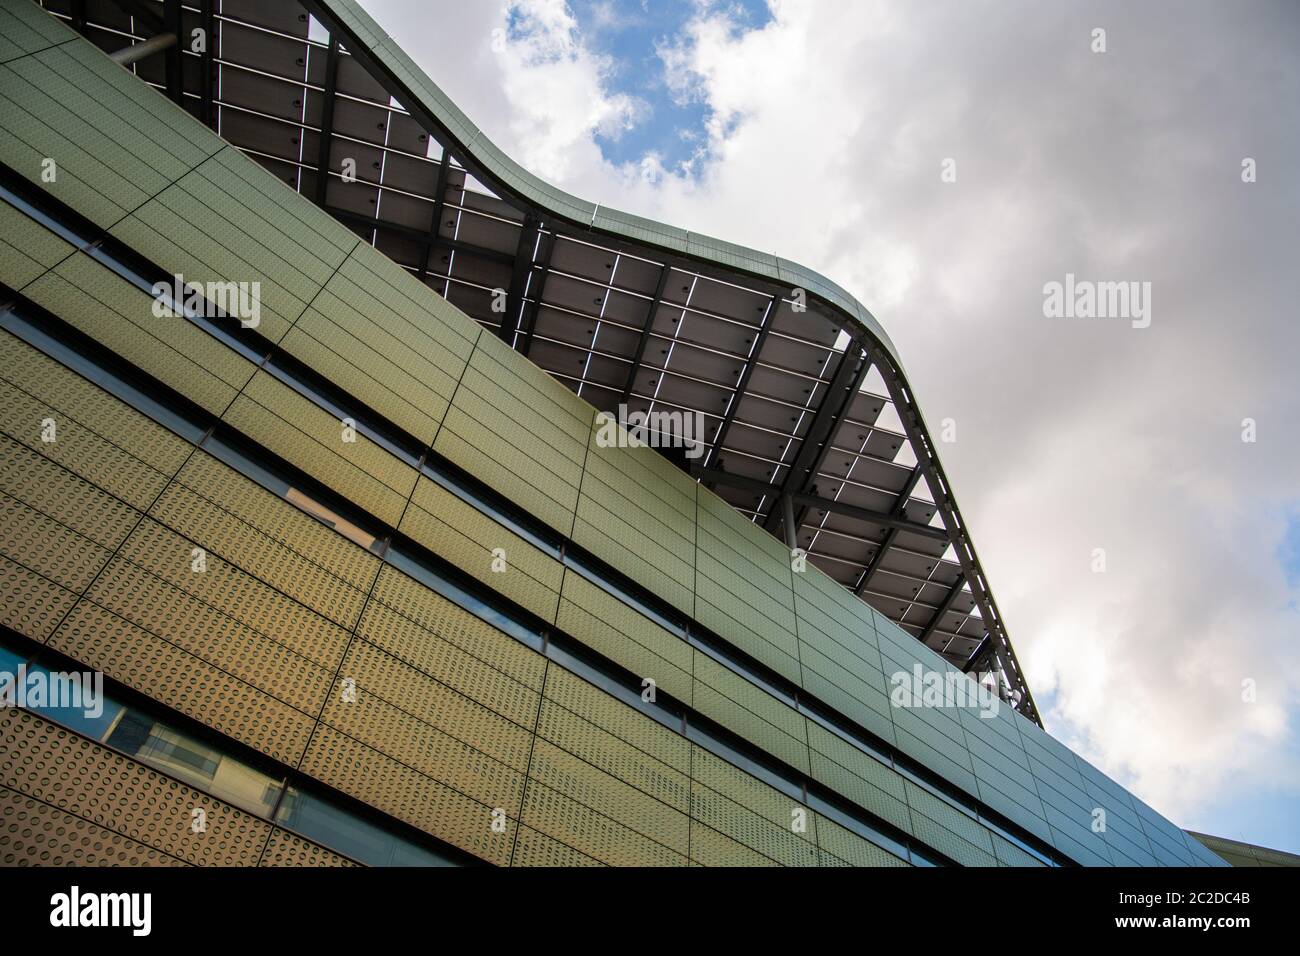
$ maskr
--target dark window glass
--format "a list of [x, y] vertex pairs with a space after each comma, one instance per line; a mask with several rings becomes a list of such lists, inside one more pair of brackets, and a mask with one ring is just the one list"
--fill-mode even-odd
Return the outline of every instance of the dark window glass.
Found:
[[275, 822], [321, 844], [332, 848], [360, 862], [373, 866], [460, 866], [456, 860], [415, 844], [386, 829], [361, 818], [326, 800], [290, 786], [275, 816]]

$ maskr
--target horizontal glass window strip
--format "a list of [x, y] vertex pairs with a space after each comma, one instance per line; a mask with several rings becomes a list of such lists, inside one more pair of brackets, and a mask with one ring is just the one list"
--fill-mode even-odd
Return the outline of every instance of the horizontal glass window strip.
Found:
[[686, 629], [677, 616], [665, 608], [662, 613], [656, 606], [633, 595], [629, 589], [614, 581], [616, 572], [605, 568], [599, 560], [584, 554], [575, 554], [571, 545], [565, 549], [564, 561], [566, 565], [600, 588], [636, 610], [663, 628], [681, 637], [686, 637]]
[[876, 845], [904, 859], [912, 859], [911, 847], [914, 841], [897, 839], [879, 828], [871, 826], [857, 816], [846, 811], [838, 801], [829, 800], [816, 790], [810, 787], [807, 799], [808, 806]]
[[450, 474], [450, 469], [441, 469], [427, 463], [422, 468], [422, 473], [445, 489], [526, 540], [540, 550], [557, 559], [561, 557], [562, 542], [542, 526], [535, 527], [511, 514], [489, 500], [487, 496], [469, 487], [468, 483]]
[[339, 421], [349, 419], [354, 423], [357, 432], [364, 435], [406, 463], [418, 468], [423, 452], [414, 450], [413, 439], [404, 440], [393, 436], [393, 429], [381, 428], [371, 416], [355, 417], [357, 411], [340, 405], [316, 388], [301, 374], [291, 370], [285, 357], [278, 356], [267, 362], [266, 368], [269, 373], [320, 408], [328, 412]]
[[[175, 317], [183, 317], [198, 326], [253, 363], [259, 364], [264, 360], [266, 353], [248, 345], [216, 320], [229, 324], [235, 320], [217, 310], [210, 303], [206, 306], [197, 306], [183, 288], [181, 300], [177, 302], [175, 282], [161, 279], [153, 281], [118, 251], [111, 251], [103, 245], [96, 245], [88, 250], [90, 256], [124, 280], [151, 296]], [[210, 318], [206, 312], [213, 312]]]
[[545, 652], [548, 658], [665, 727], [681, 733], [683, 711], [675, 708], [665, 699], [665, 695], [657, 694], [654, 703], [644, 700], [640, 688], [602, 664], [593, 654], [574, 642], [562, 641], [553, 636], [548, 641]]
[[41, 660], [55, 656], [46, 649], [29, 650], [30, 640], [0, 629], [0, 698], [6, 707], [17, 705], [261, 819], [271, 821], [357, 861], [374, 866], [459, 866], [470, 862], [462, 851], [419, 843], [374, 820], [355, 813], [288, 768], [272, 766], [261, 754], [253, 762], [226, 750], [215, 735], [190, 733], [176, 725], [163, 706], [123, 688], [107, 688], [95, 699], [88, 697], [74, 705], [41, 700], [33, 702], [16, 697], [20, 670], [29, 684], [37, 679], [50, 688], [61, 675], [83, 676], [72, 661], [52, 661], [48, 667]]
[[537, 651], [542, 651], [545, 643], [544, 630], [524, 623], [499, 606], [498, 602], [484, 599], [477, 590], [457, 582], [445, 571], [439, 569], [437, 560], [426, 558], [416, 544], [397, 540], [384, 555], [385, 561], [487, 623]]
[[91, 245], [93, 232], [89, 230], [78, 230], [59, 218], [49, 214], [26, 198], [26, 184], [19, 181], [7, 167], [0, 165], [0, 198], [39, 223], [78, 249]]
[[[785, 678], [734, 648], [724, 639], [693, 622], [679, 625], [680, 615], [652, 595], [641, 595], [634, 584], [628, 585], [623, 575], [566, 541], [562, 549], [565, 564], [665, 628], [683, 637], [717, 662], [793, 708], [806, 712], [802, 704], [808, 695]], [[416, 557], [423, 549], [413, 545], [390, 549], [385, 559], [499, 629], [535, 648], [543, 640], [541, 629], [516, 621], [513, 611], [501, 610], [505, 602], [480, 598], [471, 588], [458, 584], [446, 574], [434, 570], [440, 559]], [[957, 796], [950, 784], [883, 744], [880, 748], [866, 751], [966, 813], [984, 819], [988, 815]], [[293, 486], [273, 470], [258, 466], [251, 456], [234, 453], [233, 446], [214, 436], [210, 440], [215, 454], [228, 454], [232, 464], [253, 480], [345, 534], [347, 525], [337, 525], [288, 493]], [[489, 505], [496, 495], [492, 492], [467, 494], [471, 482], [451, 475], [457, 468], [445, 464], [437, 453], [427, 450], [421, 470], [432, 478], [448, 473], [441, 485], [496, 521], [505, 516], [506, 509]], [[275, 358], [269, 365], [283, 360], [286, 367], [276, 366], [285, 382], [335, 417], [351, 409], [329, 397], [295, 367], [295, 360]], [[814, 717], [845, 739], [861, 746], [865, 729], [816, 700]], [[395, 426], [367, 410], [357, 420], [358, 430], [370, 428], [372, 436], [405, 435]], [[167, 405], [140, 392], [129, 398], [124, 390], [119, 396], [152, 417], [158, 412], [166, 414]], [[1057, 862], [1059, 856], [1051, 850], [1038, 850], [1022, 836], [1014, 841], [1047, 862]], [[537, 521], [529, 536], [544, 543], [554, 539], [554, 534]], [[510, 516], [509, 527], [522, 531], [530, 530], [525, 518]], [[194, 442], [193, 429], [182, 431], [162, 419], [156, 419]], [[370, 537], [369, 548], [379, 553], [381, 533]], [[28, 339], [32, 344], [63, 362], [64, 358], [47, 350], [44, 344]], [[98, 383], [99, 378], [84, 371], [85, 363], [76, 369]], [[47, 335], [48, 345], [61, 344]], [[365, 535], [357, 541], [366, 547]], [[58, 204], [51, 197], [47, 204]], [[157, 389], [171, 391], [158, 384]], [[409, 451], [404, 460], [411, 461]]]
[[27, 310], [20, 311], [12, 307], [0, 310], [0, 325], [35, 348], [103, 388], [108, 392], [183, 438], [197, 445], [207, 431], [207, 423], [195, 417], [188, 417], [174, 405], [158, 399], [132, 384], [105, 364], [92, 359], [55, 337], [33, 320], [33, 314]]

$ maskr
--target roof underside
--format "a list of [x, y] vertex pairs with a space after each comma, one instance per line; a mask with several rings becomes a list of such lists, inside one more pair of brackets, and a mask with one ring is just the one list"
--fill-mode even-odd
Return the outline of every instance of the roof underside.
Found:
[[[1019, 709], [1037, 722], [1037, 713], [928, 435], [892, 349], [839, 306], [809, 291], [806, 310], [797, 310], [792, 287], [725, 263], [567, 218], [499, 180], [354, 37], [325, 2], [222, 0], [182, 5], [172, 0], [46, 0], [43, 4], [109, 52], [162, 32], [180, 32], [187, 48], [145, 58], [131, 68], [214, 129], [598, 408], [701, 413], [706, 451], [696, 460], [679, 462], [743, 514], [784, 538], [783, 496], [791, 499], [798, 540], [809, 560], [960, 669], [1000, 669]], [[192, 52], [188, 38], [205, 25], [212, 40], [204, 53]], [[355, 161], [355, 181], [343, 181], [345, 159]]]

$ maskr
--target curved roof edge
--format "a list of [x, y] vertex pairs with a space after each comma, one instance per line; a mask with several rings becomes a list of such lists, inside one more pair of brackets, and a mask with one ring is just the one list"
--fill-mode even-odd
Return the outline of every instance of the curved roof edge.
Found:
[[1000, 667], [1021, 698], [1016, 708], [1040, 726], [1042, 722], [993, 598], [930, 435], [894, 344], [877, 319], [862, 303], [833, 281], [810, 268], [776, 256], [593, 203], [556, 188], [522, 167], [493, 143], [355, 0], [300, 0], [330, 31], [343, 37], [349, 53], [365, 64], [413, 117], [441, 130], [449, 141], [441, 143], [463, 167], [498, 194], [543, 219], [566, 222], [576, 229], [644, 250], [653, 250], [692, 263], [695, 270], [733, 279], [740, 276], [808, 293], [810, 304], [819, 301], [832, 312], [829, 317], [855, 341], [879, 367], [885, 358], [893, 375], [881, 367], [892, 400], [929, 487], [989, 635]]
[[489, 139], [354, 0], [312, 0], [304, 5], [336, 18], [346, 33], [352, 33], [366, 45], [362, 50], [348, 49], [353, 55], [370, 53], [393, 78], [403, 85], [457, 142], [451, 152], [486, 184], [498, 187], [552, 218], [559, 218], [588, 231], [609, 235], [621, 240], [710, 263], [733, 274], [738, 272], [812, 293], [852, 321], [860, 331], [882, 346], [901, 373], [901, 360], [887, 332], [865, 306], [835, 282], [812, 269], [780, 257], [587, 201], [557, 188], [523, 168]]

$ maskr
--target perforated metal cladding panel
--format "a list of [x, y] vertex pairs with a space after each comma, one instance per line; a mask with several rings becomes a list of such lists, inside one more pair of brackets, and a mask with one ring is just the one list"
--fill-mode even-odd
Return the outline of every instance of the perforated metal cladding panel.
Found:
[[398, 528], [413, 539], [548, 622], [555, 620], [563, 569], [560, 563], [508, 529], [492, 520], [428, 478], [421, 477]]
[[699, 522], [697, 537], [696, 619], [782, 675], [798, 684], [801, 679], [793, 602], [791, 559], [783, 546], [716, 497], [701, 489], [699, 493]]
[[815, 818], [820, 864], [824, 866], [892, 867], [909, 866], [907, 862], [864, 839], [821, 814], [815, 814]]
[[557, 627], [643, 678], [654, 680], [656, 685], [680, 700], [690, 701], [692, 693], [693, 651], [681, 637], [667, 631], [572, 570], [566, 571], [557, 620]]
[[378, 576], [362, 627], [362, 636], [399, 658], [432, 675], [439, 675], [439, 657], [445, 652], [436, 641], [444, 641], [472, 659], [477, 659], [527, 688], [540, 692], [545, 665], [545, 659], [392, 567], [384, 567]]
[[804, 571], [793, 575], [802, 682], [803, 687], [887, 741], [895, 742], [887, 684], [877, 641], [872, 610], [814, 566], [808, 565]]
[[595, 867], [605, 865], [595, 858], [582, 853], [527, 826], [519, 826], [518, 837], [513, 853], [511, 865], [525, 867]]
[[696, 520], [695, 492], [697, 485], [649, 447], [618, 447], [628, 436], [604, 416], [595, 416], [573, 534], [573, 540], [676, 607], [691, 615], [694, 605]]
[[198, 452], [189, 460], [149, 514], [179, 530], [206, 549], [236, 563], [264, 581], [348, 628], [355, 624], [367, 594], [379, 570], [379, 559], [203, 452]]
[[68, 589], [80, 591], [100, 569], [140, 516], [137, 512], [35, 452], [0, 435], [0, 501], [9, 520], [0, 530], [0, 551], [11, 560]]
[[42, 802], [23, 796], [15, 791], [0, 786], [0, 865], [7, 867], [32, 866], [50, 867], [91, 866], [173, 867], [186, 865], [183, 861], [101, 826]]
[[341, 263], [355, 242], [342, 246], [334, 229], [319, 229], [327, 215], [293, 191], [270, 187], [245, 155], [229, 146], [161, 191], [110, 231], [171, 273], [199, 282], [258, 282], [260, 332], [273, 341], [280, 341]]
[[184, 318], [159, 318], [153, 315], [154, 299], [79, 251], [24, 289], [24, 295], [211, 412], [219, 415], [253, 373], [254, 365]]
[[529, 788], [539, 787], [553, 792], [544, 794], [539, 789], [533, 800], [526, 802], [522, 821], [561, 839], [575, 824], [575, 817], [583, 820], [579, 834], [590, 825], [609, 839], [608, 846], [597, 846], [593, 855], [609, 863], [631, 862], [639, 856], [649, 863], [684, 865], [687, 849], [689, 824], [687, 814], [660, 801], [613, 775], [591, 765], [546, 741], [538, 741], [534, 746], [529, 771]]
[[[692, 747], [692, 817], [710, 828], [780, 864], [790, 866], [817, 866], [818, 861], [813, 813], [797, 801], [749, 776], [698, 747]], [[799, 832], [793, 828], [801, 813], [805, 830]]]
[[[301, 766], [303, 771], [379, 809], [462, 848], [487, 861], [499, 865], [508, 864], [518, 809], [483, 804], [345, 735], [324, 726], [317, 733]], [[494, 808], [504, 811], [505, 830], [497, 833], [492, 826]]]
[[60, 21], [48, 16], [39, 8], [32, 4], [9, 3], [0, 7], [0, 63], [36, 52], [76, 38], [76, 34]]
[[[270, 825], [26, 711], [7, 709], [0, 714], [0, 785], [189, 863], [205, 865], [255, 865], [271, 829]], [[191, 828], [194, 808], [204, 810], [207, 832], [195, 833]]]
[[802, 771], [806, 773], [809, 767], [804, 718], [793, 709], [719, 664], [706, 654], [696, 650], [694, 669], [695, 678], [692, 704], [696, 710]]
[[478, 477], [552, 527], [566, 534], [571, 533], [588, 437], [594, 409], [494, 337], [486, 334], [479, 338], [434, 446], [437, 451]]
[[807, 727], [810, 749], [810, 776], [905, 832], [911, 832], [911, 823], [903, 778], [892, 770], [814, 722], [809, 720]]
[[[221, 148], [222, 142], [176, 105], [158, 95], [85, 41], [77, 40], [0, 65], [0, 159], [101, 226], [108, 227]], [[53, 183], [41, 182], [42, 158], [56, 157], [60, 172]]]
[[312, 718], [240, 679], [92, 603], [81, 602], [49, 640], [50, 645], [73, 658], [271, 756], [293, 765], [300, 758], [310, 735]]
[[425, 288], [366, 244], [358, 244], [282, 343], [284, 348], [428, 444], [432, 444], [480, 329], [445, 303], [431, 298]]
[[0, 203], [0, 282], [19, 290], [74, 251], [72, 246], [6, 203]]
[[352, 867], [358, 865], [347, 858], [278, 827], [273, 826], [258, 865], [266, 867]]
[[343, 423], [261, 370], [223, 416], [230, 425], [318, 479], [337, 492], [388, 524], [397, 525], [418, 473], [361, 433], [350, 434]]

